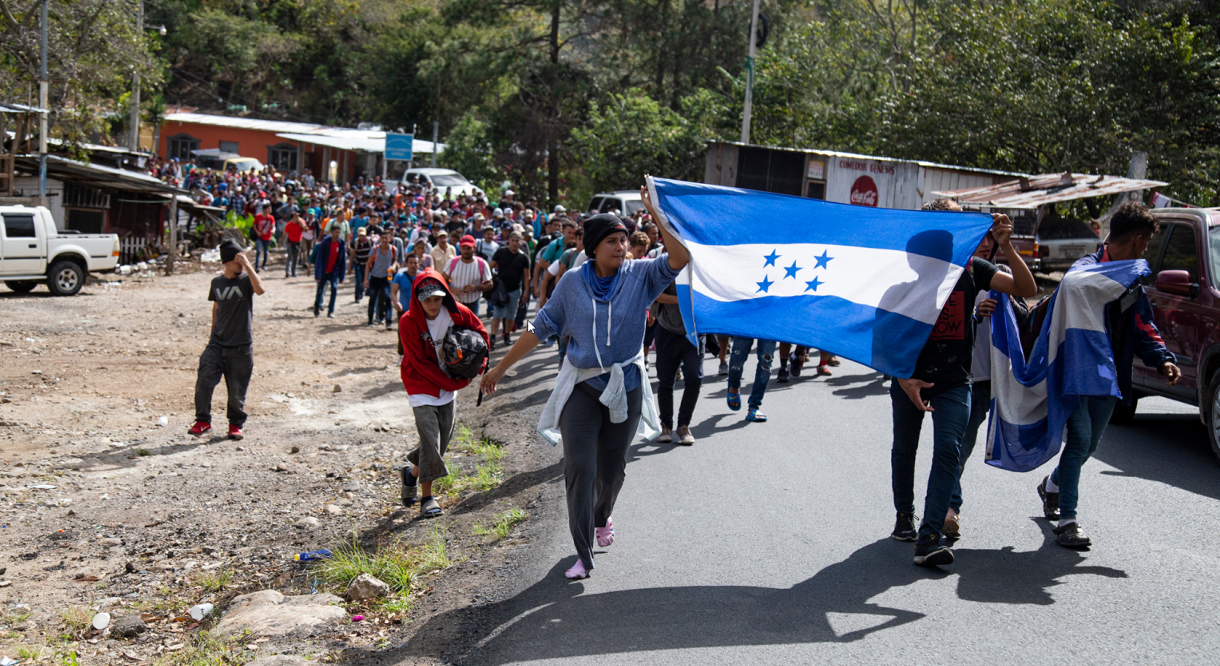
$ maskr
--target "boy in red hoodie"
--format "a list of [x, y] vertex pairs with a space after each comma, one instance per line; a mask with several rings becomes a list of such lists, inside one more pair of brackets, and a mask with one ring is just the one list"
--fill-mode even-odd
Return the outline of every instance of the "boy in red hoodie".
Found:
[[442, 515], [442, 509], [432, 496], [432, 482], [450, 474], [443, 460], [453, 432], [455, 420], [454, 392], [466, 387], [470, 380], [451, 377], [445, 369], [441, 349], [446, 334], [451, 326], [464, 327], [477, 331], [489, 343], [487, 334], [478, 316], [454, 298], [442, 276], [434, 270], [428, 269], [419, 272], [411, 286], [412, 296], [409, 309], [400, 318], [399, 333], [402, 350], [401, 376], [413, 412], [420, 438], [419, 446], [408, 454], [409, 465], [401, 470], [403, 505], [409, 507], [415, 503], [417, 486], [422, 486], [420, 517], [432, 518]]

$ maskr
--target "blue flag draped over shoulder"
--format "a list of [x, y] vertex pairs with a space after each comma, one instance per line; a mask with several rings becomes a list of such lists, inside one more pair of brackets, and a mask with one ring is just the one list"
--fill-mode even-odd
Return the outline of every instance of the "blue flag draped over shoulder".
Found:
[[1094, 264], [1069, 271], [1044, 307], [1050, 308], [1027, 361], [1024, 355], [1014, 311], [1006, 295], [991, 292], [998, 304], [991, 323], [992, 395], [985, 462], [1006, 470], [1022, 472], [1035, 469], [1059, 453], [1062, 433], [1068, 418], [1079, 405], [1081, 396], [1119, 396], [1116, 367], [1106, 323], [1107, 308], [1121, 307], [1119, 299], [1129, 292], [1141, 276], [1150, 273], [1147, 262], [1141, 259]]
[[692, 260], [677, 280], [679, 304], [689, 336], [711, 333], [788, 342], [832, 352], [897, 377], [908, 378], [964, 266], [992, 224], [990, 216], [978, 213], [909, 211], [845, 205], [798, 197], [649, 177], [648, 187], [664, 223], [689, 251]]

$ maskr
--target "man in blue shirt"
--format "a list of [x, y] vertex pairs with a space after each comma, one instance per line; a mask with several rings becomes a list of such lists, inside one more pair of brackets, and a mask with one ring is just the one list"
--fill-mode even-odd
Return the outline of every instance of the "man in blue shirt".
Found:
[[391, 300], [399, 317], [410, 307], [411, 286], [418, 272], [419, 262], [418, 256], [413, 253], [406, 256], [404, 269], [400, 270], [391, 281]]

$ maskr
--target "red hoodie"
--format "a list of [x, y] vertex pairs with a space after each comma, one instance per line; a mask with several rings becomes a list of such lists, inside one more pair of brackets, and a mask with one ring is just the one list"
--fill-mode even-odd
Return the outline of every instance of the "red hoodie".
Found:
[[400, 318], [399, 333], [403, 354], [400, 371], [404, 387], [408, 394], [438, 397], [442, 389], [455, 392], [467, 386], [471, 380], [450, 377], [441, 367], [428, 329], [426, 316], [416, 296], [416, 288], [429, 278], [440, 283], [447, 292], [442, 301], [452, 320], [452, 326], [465, 327], [479, 332], [490, 347], [488, 335], [478, 316], [452, 296], [447, 283], [441, 274], [431, 269], [425, 269], [420, 271], [412, 283], [409, 309]]

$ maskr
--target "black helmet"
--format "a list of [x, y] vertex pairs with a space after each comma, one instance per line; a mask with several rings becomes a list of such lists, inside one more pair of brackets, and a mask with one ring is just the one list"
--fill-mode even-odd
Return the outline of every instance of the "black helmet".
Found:
[[481, 334], [470, 328], [454, 326], [450, 328], [445, 336], [442, 346], [442, 353], [446, 367], [450, 375], [457, 378], [473, 379], [483, 372], [489, 353], [488, 345]]

